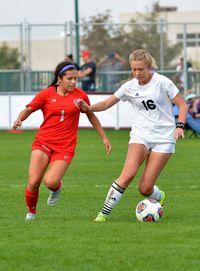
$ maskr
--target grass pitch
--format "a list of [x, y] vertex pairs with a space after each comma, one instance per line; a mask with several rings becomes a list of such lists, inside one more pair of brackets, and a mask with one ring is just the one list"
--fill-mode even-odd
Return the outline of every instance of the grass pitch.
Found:
[[62, 271], [115, 271], [150, 271], [154, 270], [181, 271], [187, 270], [198, 271], [200, 264], [200, 223], [199, 208], [200, 192], [199, 171], [200, 139], [185, 139], [177, 143], [176, 153], [171, 159], [159, 178], [157, 185], [166, 192], [167, 198], [164, 208], [164, 219], [158, 223], [139, 223], [135, 216], [135, 207], [142, 197], [137, 190], [137, 181], [141, 171], [127, 190], [120, 202], [113, 211], [106, 223], [99, 224], [92, 222], [97, 213], [102, 207], [105, 197], [112, 182], [119, 174], [122, 168], [126, 153], [129, 136], [129, 131], [120, 131], [108, 130], [107, 133], [113, 146], [113, 151], [110, 157], [106, 155], [103, 144], [94, 130], [79, 130], [78, 143], [75, 157], [64, 179], [63, 189], [59, 204], [50, 208], [45, 204], [49, 193], [43, 184], [41, 185], [40, 194], [37, 210], [37, 220], [29, 222], [24, 220], [26, 211], [24, 197], [24, 191], [27, 180], [28, 168], [32, 142], [36, 132], [27, 131], [19, 134], [0, 132], [0, 170], [1, 174], [0, 183], [0, 271], [7, 271], [33, 271], [38, 270], [45, 271], [49, 270]]

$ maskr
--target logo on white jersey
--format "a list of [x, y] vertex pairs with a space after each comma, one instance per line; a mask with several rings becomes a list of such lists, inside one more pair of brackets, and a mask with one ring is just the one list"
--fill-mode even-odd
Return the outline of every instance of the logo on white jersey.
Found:
[[139, 96], [139, 93], [136, 93], [135, 96]]
[[57, 100], [52, 98], [52, 102], [57, 102], [55, 101]]

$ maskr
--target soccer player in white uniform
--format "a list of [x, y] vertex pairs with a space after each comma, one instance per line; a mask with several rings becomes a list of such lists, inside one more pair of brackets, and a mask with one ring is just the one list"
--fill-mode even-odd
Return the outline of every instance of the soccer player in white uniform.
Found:
[[[113, 183], [110, 188], [102, 209], [94, 221], [99, 222], [104, 222], [112, 210], [119, 201], [125, 190], [135, 177], [140, 166], [146, 161], [144, 169], [138, 185], [139, 190], [142, 195], [153, 198], [158, 201], [163, 205], [165, 197], [165, 193], [158, 188], [155, 184], [158, 177], [164, 167], [171, 156], [175, 151], [175, 146], [176, 140], [184, 137], [184, 126], [188, 108], [178, 89], [171, 80], [164, 76], [152, 71], [152, 57], [148, 51], [142, 49], [138, 49], [131, 54], [129, 58], [132, 71], [132, 78], [121, 86], [115, 93], [105, 100], [90, 106], [83, 101], [79, 101], [79, 106], [85, 111], [104, 111], [117, 103], [121, 100], [130, 102], [134, 113], [134, 117], [132, 127], [130, 134], [130, 138], [127, 155], [122, 172], [118, 178]], [[176, 124], [173, 112], [173, 103], [179, 107], [179, 114], [178, 121]]]

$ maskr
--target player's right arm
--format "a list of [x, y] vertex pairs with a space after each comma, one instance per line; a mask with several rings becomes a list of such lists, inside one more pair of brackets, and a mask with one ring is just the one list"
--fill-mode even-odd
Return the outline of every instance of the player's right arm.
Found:
[[84, 101], [82, 100], [78, 100], [77, 103], [80, 108], [85, 112], [90, 111], [95, 112], [104, 111], [119, 102], [119, 98], [118, 98], [114, 95], [112, 95], [106, 99], [102, 101], [97, 103], [90, 106]]
[[13, 127], [11, 128], [16, 129], [20, 127], [21, 127], [23, 121], [27, 119], [28, 117], [33, 111], [31, 107], [27, 107], [26, 109], [22, 110], [19, 114], [17, 118], [13, 124]]

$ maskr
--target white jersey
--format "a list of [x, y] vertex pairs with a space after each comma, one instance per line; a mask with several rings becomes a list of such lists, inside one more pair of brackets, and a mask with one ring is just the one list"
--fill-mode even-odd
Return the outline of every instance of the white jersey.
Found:
[[132, 121], [132, 129], [130, 135], [131, 136], [142, 138], [150, 142], [154, 142], [163, 143], [170, 142], [175, 143], [174, 133], [175, 129], [175, 120], [173, 112], [173, 108], [172, 99], [176, 96], [179, 91], [172, 81], [166, 77], [157, 73], [154, 73], [151, 79], [147, 84], [143, 85], [139, 85], [138, 80], [134, 78], [121, 86], [114, 94], [118, 98], [123, 101], [129, 101], [131, 104], [133, 109], [134, 117]]

